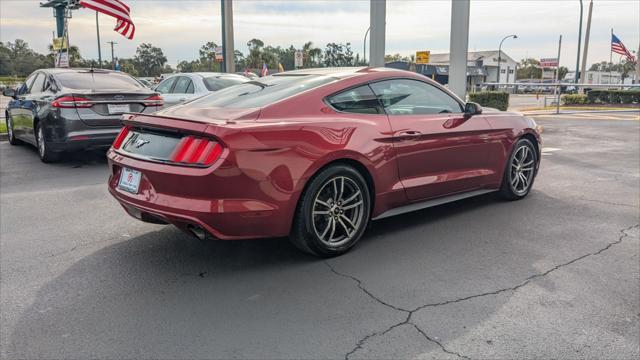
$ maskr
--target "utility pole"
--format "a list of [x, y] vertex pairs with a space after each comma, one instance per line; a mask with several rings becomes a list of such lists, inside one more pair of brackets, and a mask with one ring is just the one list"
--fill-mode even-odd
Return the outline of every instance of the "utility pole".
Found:
[[636, 54], [636, 69], [635, 84], [640, 84], [640, 44], [638, 50], [638, 51]]
[[221, 0], [222, 36], [223, 59], [222, 66], [222, 72], [227, 72], [231, 73], [235, 72], [235, 63], [234, 59], [235, 53], [234, 49], [233, 10], [233, 0]]
[[[562, 39], [562, 35], [560, 35], [559, 38], [558, 48], [557, 61], [557, 65], [555, 83], [557, 84], [559, 81], [560, 61], [561, 51]], [[561, 87], [556, 86], [554, 91], [555, 91], [557, 95], [556, 102], [556, 114], [559, 114], [560, 109], [561, 91]]]
[[114, 50], [114, 45], [118, 44], [118, 43], [113, 41], [109, 41], [105, 43], [107, 43], [111, 45], [111, 51], [112, 69], [116, 70], [115, 69], [115, 65]]
[[579, 69], [580, 63], [580, 54], [581, 46], [582, 30], [583, 8], [583, 4], [582, 0], [580, 0], [580, 16], [579, 23], [578, 44], [576, 64], [575, 70], [576, 72], [574, 79], [574, 82], [577, 84], [579, 81], [579, 76], [578, 76], [580, 68]]
[[369, 49], [370, 53], [369, 60], [370, 66], [375, 67], [385, 67], [384, 56], [385, 52], [386, 24], [386, 0], [370, 0], [370, 45]]
[[584, 53], [583, 51], [582, 65], [580, 75], [580, 83], [583, 84], [585, 83], [587, 59], [589, 43], [592, 14], [593, 6], [593, 0], [591, 0], [589, 6], [588, 16], [585, 36]]
[[99, 66], [97, 67], [102, 68], [101, 46], [101, 45], [99, 29], [98, 11], [95, 12], [96, 18], [96, 22], [97, 42], [98, 48]]
[[448, 81], [449, 89], [465, 102], [466, 96], [468, 44], [470, 8], [470, 0], [457, 0], [451, 2], [451, 23], [450, 46], [450, 56], [449, 79]]

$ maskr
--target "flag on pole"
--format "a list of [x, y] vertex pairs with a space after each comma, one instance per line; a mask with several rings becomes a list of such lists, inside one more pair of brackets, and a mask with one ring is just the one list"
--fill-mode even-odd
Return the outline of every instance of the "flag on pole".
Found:
[[628, 60], [635, 61], [635, 58], [624, 45], [617, 36], [615, 36], [612, 32], [611, 47], [611, 51], [616, 53], [622, 55], [626, 56]]
[[262, 66], [261, 76], [263, 77], [268, 75], [268, 69], [266, 63], [263, 62], [263, 68]]
[[135, 26], [130, 17], [130, 9], [122, 0], [80, 0], [79, 3], [82, 6], [115, 18], [117, 21], [116, 26], [114, 30], [130, 40], [133, 39], [135, 32]]

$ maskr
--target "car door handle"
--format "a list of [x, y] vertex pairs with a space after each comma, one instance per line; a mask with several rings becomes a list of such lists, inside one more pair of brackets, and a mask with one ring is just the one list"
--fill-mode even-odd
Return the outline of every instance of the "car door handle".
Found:
[[180, 98], [179, 101], [182, 101], [180, 102], [185, 101], [188, 99], [186, 98]]
[[411, 131], [405, 131], [398, 133], [397, 138], [402, 141], [403, 140], [412, 140], [418, 138], [418, 137], [423, 134], [419, 131], [415, 131], [409, 130]]
[[422, 134], [420, 131], [405, 131], [401, 132], [397, 135], [404, 137], [413, 137], [418, 136]]

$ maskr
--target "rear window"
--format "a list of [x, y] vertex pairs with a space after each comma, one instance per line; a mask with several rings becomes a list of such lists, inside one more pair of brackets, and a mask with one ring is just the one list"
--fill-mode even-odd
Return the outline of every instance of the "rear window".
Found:
[[316, 75], [293, 76], [291, 75], [284, 76], [269, 76], [223, 89], [184, 105], [185, 107], [194, 108], [220, 107], [225, 108], [249, 108], [262, 107], [313, 88], [332, 82], [337, 79], [332, 77]]
[[215, 76], [209, 77], [204, 79], [204, 83], [206, 87], [209, 91], [217, 91], [230, 86], [240, 84], [248, 81], [250, 79], [238, 77], [222, 76]]
[[84, 72], [66, 72], [55, 75], [56, 80], [60, 83], [61, 86], [72, 89], [110, 90], [135, 90], [143, 88], [145, 87], [136, 80], [128, 75], [120, 73], [100, 72], [95, 72], [88, 71]]

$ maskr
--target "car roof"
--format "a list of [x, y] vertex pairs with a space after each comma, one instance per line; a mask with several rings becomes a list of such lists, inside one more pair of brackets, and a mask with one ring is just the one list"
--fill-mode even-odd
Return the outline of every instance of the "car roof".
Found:
[[404, 73], [407, 71], [384, 67], [328, 67], [326, 68], [313, 68], [287, 71], [283, 73], [276, 73], [272, 76], [294, 76], [317, 75], [334, 77], [341, 79], [356, 76], [369, 74], [383, 72], [393, 72]]
[[127, 74], [122, 72], [108, 69], [94, 68], [46, 68], [42, 69], [38, 69], [37, 71], [43, 71], [51, 74], [70, 73], [90, 72], [91, 71], [103, 73], [116, 73]]

